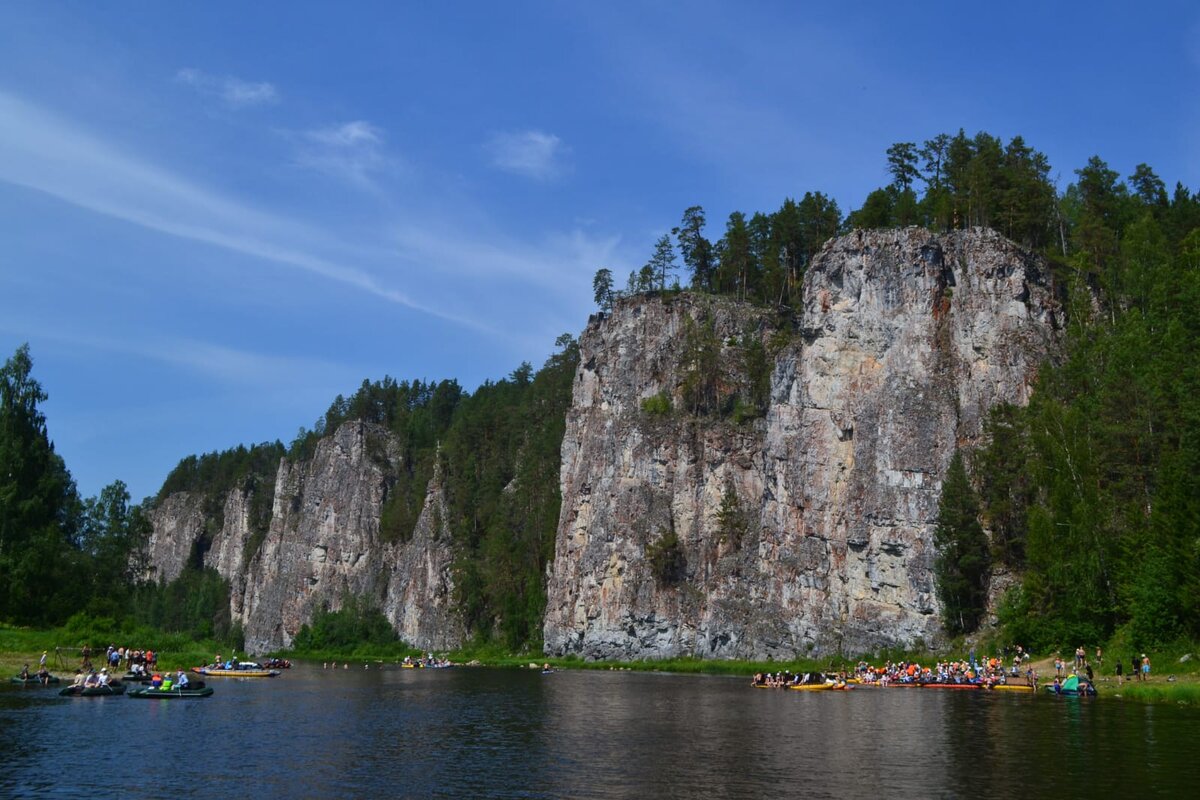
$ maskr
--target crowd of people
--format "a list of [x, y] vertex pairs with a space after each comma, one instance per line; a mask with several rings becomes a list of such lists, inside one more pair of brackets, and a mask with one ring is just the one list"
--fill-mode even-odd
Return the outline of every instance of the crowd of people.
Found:
[[84, 645], [80, 652], [82, 662], [81, 670], [86, 673], [94, 670], [92, 659], [94, 656], [102, 660], [102, 669], [106, 669], [114, 674], [122, 670], [137, 674], [149, 674], [157, 668], [158, 656], [156, 652], [150, 649], [138, 649], [110, 644], [101, 656], [99, 651], [94, 652], [90, 646]]
[[754, 686], [769, 688], [787, 688], [793, 686], [831, 685], [844, 686], [848, 680], [845, 672], [841, 672], [834, 675], [816, 671], [803, 673], [794, 673], [787, 670], [778, 672], [770, 673], [756, 673], [752, 682]]
[[[978, 660], [973, 649], [967, 659], [941, 660], [929, 663], [912, 660], [889, 661], [877, 666], [861, 660], [851, 672], [827, 673], [816, 672], [799, 674], [788, 671], [755, 674], [753, 682], [755, 686], [781, 688], [809, 683], [846, 681], [866, 685], [880, 686], [899, 685], [957, 685], [972, 684], [987, 688], [1014, 684], [1037, 689], [1040, 677], [1033, 664], [1033, 657], [1021, 646], [1017, 646]], [[1103, 648], [1097, 647], [1092, 658], [1083, 646], [1078, 646], [1069, 660], [1056, 652], [1053, 659], [1054, 674], [1050, 686], [1057, 691], [1065, 685], [1071, 691], [1094, 693], [1096, 674], [1104, 666]], [[1124, 662], [1118, 659], [1115, 664], [1115, 674], [1119, 684], [1125, 680], [1148, 681], [1151, 673], [1150, 657], [1143, 653], [1130, 659], [1126, 675]]]
[[973, 652], [968, 659], [938, 661], [932, 664], [924, 665], [916, 661], [889, 661], [881, 666], [872, 666], [865, 661], [860, 661], [854, 673], [861, 683], [886, 686], [890, 684], [934, 684], [947, 685], [980, 684], [988, 687], [1016, 683], [1036, 688], [1038, 676], [1022, 649], [1018, 648], [1010, 666], [1006, 667], [1001, 656], [992, 656], [977, 661]]

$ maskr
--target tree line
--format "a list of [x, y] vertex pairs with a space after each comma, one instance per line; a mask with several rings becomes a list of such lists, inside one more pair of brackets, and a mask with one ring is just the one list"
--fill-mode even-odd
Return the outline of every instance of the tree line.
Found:
[[971, 481], [958, 478], [954, 466], [945, 481], [938, 530], [942, 552], [970, 553], [966, 560], [940, 559], [937, 573], [947, 628], [954, 633], [975, 631], [982, 618], [989, 567], [1002, 566], [1021, 576], [998, 609], [1005, 636], [1028, 647], [1075, 646], [1081, 641], [1101, 642], [1115, 636], [1139, 649], [1200, 636], [1200, 196], [1178, 183], [1171, 195], [1152, 169], [1142, 163], [1124, 180], [1101, 159], [1092, 157], [1061, 196], [1046, 252], [1057, 259], [1056, 274], [1064, 284], [1069, 311], [1065, 355], [1060, 363], [1043, 366], [1028, 407], [1001, 406], [993, 410], [985, 428], [987, 445], [969, 458]]
[[228, 585], [214, 572], [187, 572], [177, 581], [162, 585], [149, 581], [146, 545], [152, 528], [142, 505], [133, 503], [125, 484], [118, 479], [102, 489], [97, 496], [82, 499], [63, 459], [55, 451], [41, 406], [49, 397], [33, 375], [33, 362], [28, 345], [21, 345], [0, 370], [0, 620], [20, 625], [54, 626], [71, 620], [105, 619], [104, 629], [145, 625], [160, 631], [184, 633], [201, 638], [214, 637], [240, 645], [240, 635], [229, 621]]

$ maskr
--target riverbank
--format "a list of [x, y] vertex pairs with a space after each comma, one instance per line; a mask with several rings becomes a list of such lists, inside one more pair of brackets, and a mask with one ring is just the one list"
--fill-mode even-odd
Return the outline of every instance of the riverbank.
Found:
[[103, 666], [105, 651], [109, 644], [155, 650], [161, 669], [186, 669], [211, 661], [215, 653], [233, 654], [229, 648], [211, 640], [195, 640], [181, 635], [160, 633], [144, 629], [133, 632], [83, 632], [62, 628], [44, 630], [0, 625], [0, 675], [6, 679], [18, 674], [26, 663], [32, 671], [36, 671], [43, 650], [47, 653], [47, 666], [52, 675], [69, 676], [81, 665], [83, 645], [91, 646], [91, 662], [98, 669]]
[[[187, 668], [210, 661], [217, 652], [231, 657], [235, 653], [227, 644], [141, 629], [134, 632], [63, 628], [42, 630], [0, 625], [0, 675], [15, 676], [26, 663], [35, 671], [42, 651], [48, 652], [47, 664], [53, 674], [70, 675], [80, 665], [82, 645], [91, 645], [97, 667], [108, 644], [155, 649], [162, 669]], [[789, 671], [793, 673], [853, 671], [860, 658], [848, 657], [778, 661], [737, 661], [690, 658], [653, 659], [624, 662], [588, 661], [577, 656], [549, 657], [534, 653], [512, 654], [490, 645], [478, 645], [436, 655], [457, 664], [499, 668], [531, 668], [549, 664], [553, 669], [650, 672], [739, 676], [748, 678], [757, 673]], [[1152, 654], [1155, 666], [1149, 681], [1116, 683], [1111, 660], [1095, 672], [1100, 697], [1142, 702], [1200, 705], [1200, 661], [1194, 657], [1183, 659], [1193, 650], [1182, 645]], [[382, 647], [369, 645], [334, 651], [281, 651], [270, 654], [300, 662], [320, 663], [329, 661], [377, 664], [397, 664], [406, 656], [418, 657], [422, 653], [402, 643]], [[864, 657], [873, 666], [888, 661], [912, 660], [926, 665], [946, 658], [946, 654], [895, 652]], [[1043, 684], [1053, 679], [1053, 658], [1043, 658], [1032, 662]]]

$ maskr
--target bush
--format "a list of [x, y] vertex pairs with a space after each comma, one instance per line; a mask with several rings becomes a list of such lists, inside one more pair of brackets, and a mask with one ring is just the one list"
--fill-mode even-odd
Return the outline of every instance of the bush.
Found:
[[383, 613], [363, 599], [352, 596], [344, 601], [342, 609], [337, 611], [322, 610], [315, 614], [311, 625], [303, 625], [293, 641], [293, 646], [296, 651], [350, 654], [362, 646], [387, 647], [399, 643], [399, 637]]
[[661, 586], [671, 586], [683, 581], [686, 576], [686, 558], [682, 546], [674, 530], [668, 530], [661, 535], [657, 541], [647, 545], [646, 554], [653, 575], [657, 583]]
[[655, 415], [664, 415], [669, 413], [672, 409], [672, 403], [668, 394], [664, 391], [652, 396], [642, 399], [640, 406], [642, 411], [648, 414]]

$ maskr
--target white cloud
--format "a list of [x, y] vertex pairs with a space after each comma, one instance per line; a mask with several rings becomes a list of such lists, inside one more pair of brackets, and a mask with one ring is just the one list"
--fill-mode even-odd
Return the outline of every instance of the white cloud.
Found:
[[176, 80], [191, 87], [203, 95], [216, 96], [231, 108], [239, 108], [278, 103], [280, 98], [277, 90], [274, 85], [268, 82], [248, 82], [232, 76], [219, 76], [208, 74], [194, 68], [185, 68], [176, 72]]
[[14, 96], [0, 91], [0, 155], [0, 180], [41, 191], [87, 209], [166, 234], [203, 243], [299, 269], [363, 291], [380, 298], [475, 329], [486, 330], [477, 320], [460, 317], [418, 302], [405, 293], [384, 284], [368, 271], [322, 255], [319, 250], [347, 251], [336, 242], [324, 241], [308, 226], [255, 209], [198, 186], [176, 174], [136, 160]]
[[191, 339], [164, 337], [160, 334], [133, 339], [104, 335], [95, 330], [72, 329], [58, 322], [49, 327], [31, 319], [0, 320], [0, 329], [42, 342], [54, 342], [81, 350], [88, 350], [155, 361], [169, 366], [194, 372], [219, 382], [264, 388], [294, 383], [297, 376], [312, 375], [334, 376], [344, 381], [354, 380], [355, 374], [343, 364], [319, 359], [265, 354]]
[[484, 147], [490, 153], [493, 166], [505, 171], [544, 181], [556, 179], [568, 170], [565, 161], [570, 149], [555, 135], [533, 130], [518, 132], [500, 132], [493, 134]]
[[394, 166], [397, 162], [385, 152], [383, 130], [362, 119], [337, 125], [305, 131], [289, 135], [297, 145], [295, 160], [301, 166], [318, 171], [364, 189], [379, 190], [374, 181], [375, 175]]

